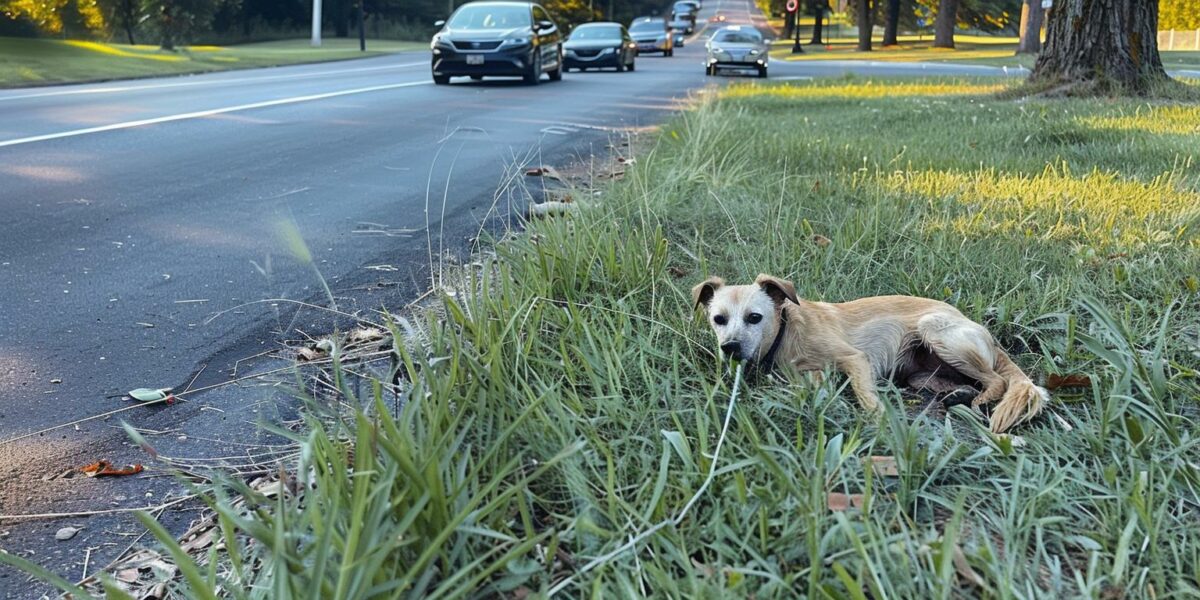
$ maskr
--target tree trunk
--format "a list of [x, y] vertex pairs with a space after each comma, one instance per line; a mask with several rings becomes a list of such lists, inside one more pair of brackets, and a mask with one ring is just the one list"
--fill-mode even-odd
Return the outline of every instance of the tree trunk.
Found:
[[789, 39], [793, 38], [795, 32], [797, 11], [796, 13], [790, 12], [786, 13], [783, 32], [784, 39]]
[[859, 37], [857, 50], [865, 52], [872, 50], [872, 35], [874, 22], [872, 0], [858, 0], [857, 24], [859, 31]]
[[888, 0], [885, 26], [882, 44], [885, 47], [898, 45], [898, 29], [901, 0]]
[[129, 45], [136, 45], [136, 41], [134, 31], [134, 27], [137, 17], [137, 11], [134, 4], [134, 0], [123, 0], [120, 8], [122, 25], [128, 39]]
[[933, 47], [938, 48], [954, 48], [954, 33], [957, 22], [957, 15], [959, 4], [959, 0], [940, 0], [938, 12], [935, 24], [935, 36]]
[[1044, 11], [1041, 5], [1041, 0], [1023, 0], [1020, 24], [1019, 44], [1016, 53], [1021, 54], [1025, 53], [1036, 54], [1040, 52], [1041, 46], [1041, 30], [1043, 21]]
[[817, 9], [814, 15], [814, 20], [812, 20], [812, 37], [809, 43], [814, 43], [818, 46], [824, 43], [824, 39], [822, 36], [822, 23], [824, 19], [824, 2], [820, 2], [822, 3], [817, 5]]
[[1031, 83], [1061, 90], [1066, 93], [1146, 93], [1157, 83], [1170, 81], [1162, 65], [1157, 45], [1158, 0], [1057, 0], [1048, 17], [1046, 42], [1030, 77]]

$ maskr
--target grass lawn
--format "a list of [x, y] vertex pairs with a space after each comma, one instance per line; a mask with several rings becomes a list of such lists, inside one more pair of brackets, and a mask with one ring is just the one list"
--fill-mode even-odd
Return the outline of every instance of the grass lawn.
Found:
[[0, 87], [15, 87], [55, 83], [80, 82], [167, 75], [337, 60], [424, 48], [424, 43], [368, 40], [366, 53], [360, 53], [357, 39], [324, 39], [322, 48], [312, 48], [307, 39], [256, 43], [223, 47], [209, 46], [190, 46], [175, 52], [163, 52], [157, 46], [113, 44], [66, 40], [43, 40], [0, 37]]
[[[932, 35], [914, 36], [899, 36], [900, 45], [893, 47], [881, 47], [882, 37], [873, 38], [874, 50], [870, 52], [857, 52], [857, 38], [847, 37], [828, 38], [825, 46], [804, 45], [804, 54], [794, 55], [790, 53], [792, 42], [788, 40], [777, 40], [772, 49], [772, 57], [792, 61], [827, 60], [858, 60], [908, 62], [951, 62], [958, 63], [1031, 68], [1037, 57], [1029, 55], [1015, 56], [1018, 38], [991, 36], [956, 35], [956, 49], [932, 48]], [[1200, 69], [1200, 51], [1162, 51], [1161, 55], [1165, 66], [1169, 69]], [[810, 38], [802, 32], [802, 42]]]
[[[355, 598], [395, 592], [411, 597], [540, 593], [559, 587], [568, 597], [945, 598], [1191, 597], [1200, 592], [1200, 372], [1200, 107], [1113, 100], [1000, 100], [995, 81], [876, 81], [849, 79], [784, 85], [734, 84], [663, 127], [625, 176], [569, 218], [544, 220], [495, 246], [496, 257], [470, 269], [471, 279], [441, 299], [443, 319], [412, 319], [392, 325], [404, 353], [402, 396], [334, 379], [341, 399], [365, 411], [339, 425], [312, 417], [297, 459], [284, 465], [304, 494], [272, 497], [222, 488], [225, 532], [252, 535], [225, 564], [242, 578], [224, 589], [271, 588], [277, 597], [306, 593]], [[1084, 375], [1091, 386], [1055, 390], [1047, 416], [1016, 430], [1025, 446], [988, 435], [983, 418], [960, 407], [949, 414], [885, 387], [886, 416], [878, 423], [861, 416], [841, 377], [753, 381], [741, 387], [726, 438], [716, 454], [735, 377], [714, 355], [714, 337], [692, 307], [689, 288], [710, 274], [748, 283], [760, 271], [791, 279], [802, 297], [836, 302], [876, 294], [911, 294], [945, 300], [988, 327], [1036, 381], [1054, 375]], [[228, 495], [247, 494], [257, 513], [228, 509]], [[641, 532], [656, 527], [629, 552], [611, 554]], [[868, 466], [876, 456], [894, 459], [895, 471]], [[688, 506], [687, 518], [661, 526]]]

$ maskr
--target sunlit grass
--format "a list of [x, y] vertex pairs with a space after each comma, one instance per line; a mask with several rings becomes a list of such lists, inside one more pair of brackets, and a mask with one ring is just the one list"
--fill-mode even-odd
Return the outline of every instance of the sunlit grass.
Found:
[[71, 40], [47, 40], [0, 37], [0, 87], [48, 83], [76, 82], [178, 74], [346, 59], [423, 48], [424, 45], [408, 42], [368, 40], [366, 53], [360, 52], [357, 39], [329, 39], [319, 48], [311, 47], [308, 40], [290, 40], [223, 47], [213, 46], [185, 46], [171, 53], [152, 45], [134, 45]]
[[960, 95], [970, 94], [975, 95], [996, 92], [1006, 88], [1002, 83], [983, 84], [960, 82], [885, 82], [864, 80], [855, 82], [833, 85], [777, 86], [733, 85], [721, 92], [722, 97], [731, 99], [744, 98], [790, 100], [798, 101], [808, 99], [843, 99], [852, 100], [890, 98]]
[[1169, 134], [1192, 135], [1200, 134], [1200, 106], [1140, 106], [1127, 113], [1123, 111], [1114, 116], [1083, 117], [1078, 120], [1083, 124], [1098, 129], [1108, 129], [1122, 131], [1144, 131], [1159, 134]]

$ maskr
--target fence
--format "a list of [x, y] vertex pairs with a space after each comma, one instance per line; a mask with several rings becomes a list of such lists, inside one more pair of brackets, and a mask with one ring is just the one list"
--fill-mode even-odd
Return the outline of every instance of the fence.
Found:
[[1192, 31], [1184, 30], [1167, 30], [1158, 32], [1158, 44], [1159, 50], [1193, 50], [1200, 51], [1200, 29]]

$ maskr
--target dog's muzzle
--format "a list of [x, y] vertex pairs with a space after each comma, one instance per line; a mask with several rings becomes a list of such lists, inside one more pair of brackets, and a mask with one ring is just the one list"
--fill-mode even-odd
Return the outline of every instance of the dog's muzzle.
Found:
[[732, 341], [720, 345], [720, 349], [726, 356], [735, 360], [743, 360], [742, 351], [742, 346], [740, 342]]

